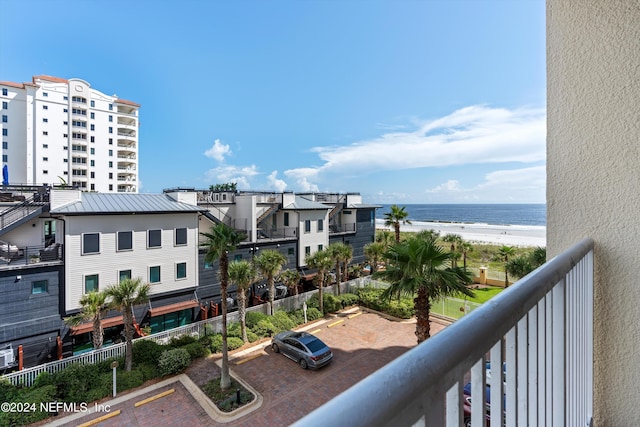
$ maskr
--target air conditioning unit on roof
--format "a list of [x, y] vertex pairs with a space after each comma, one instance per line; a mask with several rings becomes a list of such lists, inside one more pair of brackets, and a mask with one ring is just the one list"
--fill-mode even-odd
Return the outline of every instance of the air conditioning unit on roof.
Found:
[[8, 349], [0, 350], [0, 369], [9, 367], [13, 364], [15, 359], [13, 350], [10, 348]]

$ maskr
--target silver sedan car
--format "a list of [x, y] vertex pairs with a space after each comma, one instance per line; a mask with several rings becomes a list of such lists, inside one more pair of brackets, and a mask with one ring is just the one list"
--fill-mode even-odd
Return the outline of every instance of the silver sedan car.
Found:
[[286, 331], [278, 334], [273, 338], [271, 346], [274, 353], [281, 353], [296, 362], [304, 369], [317, 369], [330, 363], [333, 357], [333, 353], [325, 343], [313, 335], [305, 332]]

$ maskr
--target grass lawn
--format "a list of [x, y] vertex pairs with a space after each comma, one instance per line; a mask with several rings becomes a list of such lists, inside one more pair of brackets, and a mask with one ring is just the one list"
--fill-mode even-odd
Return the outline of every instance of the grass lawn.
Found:
[[487, 301], [504, 290], [504, 288], [500, 287], [487, 287], [489, 288], [472, 289], [476, 296], [475, 298], [471, 298], [467, 297], [468, 301], [475, 302], [481, 304]]

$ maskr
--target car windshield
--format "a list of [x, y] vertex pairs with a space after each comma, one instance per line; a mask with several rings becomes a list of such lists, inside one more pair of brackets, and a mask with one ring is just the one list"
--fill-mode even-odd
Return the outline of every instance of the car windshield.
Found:
[[305, 343], [306, 347], [313, 353], [314, 353], [325, 348], [326, 346], [323, 342], [318, 339], [314, 339]]

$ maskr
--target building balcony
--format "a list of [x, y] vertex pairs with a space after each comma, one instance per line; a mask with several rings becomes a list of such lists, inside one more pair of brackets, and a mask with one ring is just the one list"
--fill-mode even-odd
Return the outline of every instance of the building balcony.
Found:
[[356, 225], [355, 223], [351, 223], [349, 224], [330, 224], [329, 229], [329, 234], [331, 235], [336, 234], [351, 233], [355, 233], [356, 231]]
[[118, 165], [117, 170], [118, 168], [118, 173], [130, 173], [135, 174], [137, 170], [138, 169], [134, 166], [136, 165], [132, 166]]
[[50, 262], [60, 262], [63, 258], [63, 254], [62, 245], [58, 243], [53, 243], [46, 247], [41, 245], [32, 245], [19, 247], [5, 242], [0, 242], [0, 270], [7, 269], [23, 268], [35, 266], [40, 266]]
[[[594, 244], [591, 239], [585, 239], [551, 260], [485, 304], [352, 387], [294, 424], [298, 427], [311, 425], [388, 426], [461, 426], [469, 420], [472, 426], [514, 426], [537, 425], [562, 426], [592, 426], [593, 400], [593, 279], [594, 275], [593, 252]], [[466, 383], [470, 381], [470, 396], [480, 396], [484, 398], [466, 400], [464, 390]], [[485, 402], [485, 392], [490, 400], [490, 414]]]
[[136, 149], [137, 144], [136, 143], [134, 140], [130, 139], [118, 139], [117, 144], [118, 147], [129, 148]]
[[117, 158], [123, 160], [118, 160], [118, 162], [125, 162], [128, 160], [134, 162], [136, 158], [135, 154], [128, 154], [130, 155], [124, 154], [118, 154]]
[[127, 126], [131, 126], [137, 129], [137, 124], [136, 119], [133, 118], [129, 116], [127, 117], [119, 117], [117, 118], [117, 122], [118, 126], [124, 125]]
[[118, 157], [121, 156], [131, 156], [135, 157], [137, 151], [135, 148], [119, 147], [118, 148], [117, 153]]
[[136, 186], [134, 185], [127, 185], [119, 184], [118, 187], [118, 192], [127, 193], [133, 193], [137, 192]]
[[117, 108], [117, 113], [120, 114], [125, 114], [130, 115], [137, 116], [137, 110], [135, 107], [124, 105], [118, 105]]

